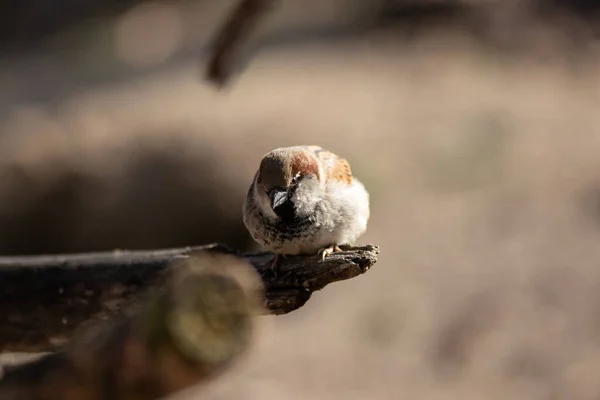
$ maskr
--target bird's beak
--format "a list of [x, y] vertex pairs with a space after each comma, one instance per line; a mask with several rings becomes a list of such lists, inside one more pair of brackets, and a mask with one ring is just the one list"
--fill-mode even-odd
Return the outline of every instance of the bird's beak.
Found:
[[289, 196], [287, 191], [282, 189], [276, 188], [274, 189], [273, 189], [269, 192], [269, 196], [271, 200], [271, 206], [273, 210], [274, 210], [282, 205], [287, 201], [289, 200]]

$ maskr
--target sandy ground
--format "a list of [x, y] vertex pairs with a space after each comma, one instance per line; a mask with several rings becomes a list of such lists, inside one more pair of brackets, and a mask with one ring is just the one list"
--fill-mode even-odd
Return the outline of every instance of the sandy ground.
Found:
[[[218, 399], [460, 399], [589, 400], [600, 398], [600, 290], [600, 119], [596, 115], [600, 94], [600, 63], [592, 58], [577, 68], [553, 60], [511, 59], [486, 51], [459, 38], [444, 34], [400, 47], [389, 35], [374, 35], [360, 40], [299, 46], [293, 50], [280, 49], [259, 55], [230, 90], [220, 94], [198, 81], [197, 64], [187, 64], [126, 83], [78, 94], [54, 106], [52, 113], [38, 105], [14, 106], [4, 124], [3, 148], [44, 183], [43, 165], [84, 166], [108, 177], [126, 170], [119, 152], [179, 139], [186, 146], [174, 155], [218, 154], [203, 170], [184, 170], [188, 184], [214, 173], [221, 177], [221, 190], [239, 205], [261, 155], [272, 148], [299, 143], [317, 143], [347, 157], [372, 195], [372, 215], [368, 232], [360, 241], [381, 245], [381, 259], [367, 275], [331, 286], [315, 295], [303, 309], [286, 316], [264, 318], [265, 333], [252, 355], [236, 369], [189, 398]], [[45, 134], [35, 142], [21, 134], [28, 126], [43, 127]], [[227, 206], [236, 219], [240, 208]]]

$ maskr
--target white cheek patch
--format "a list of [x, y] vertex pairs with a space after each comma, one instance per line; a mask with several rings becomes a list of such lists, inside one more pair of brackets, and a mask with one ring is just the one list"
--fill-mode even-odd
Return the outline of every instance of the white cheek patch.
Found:
[[309, 199], [310, 201], [309, 191], [305, 182], [299, 182], [291, 197], [290, 198], [295, 204], [307, 202]]
[[299, 183], [297, 188], [291, 197], [291, 199], [294, 204], [296, 209], [299, 214], [309, 214], [313, 212], [317, 203], [321, 201], [321, 197], [314, 187], [312, 187], [312, 182], [303, 182], [305, 181]]

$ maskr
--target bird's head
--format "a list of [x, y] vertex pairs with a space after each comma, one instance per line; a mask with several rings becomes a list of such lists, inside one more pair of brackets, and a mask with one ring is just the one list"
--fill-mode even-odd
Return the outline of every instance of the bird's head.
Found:
[[323, 186], [321, 181], [322, 171], [320, 160], [309, 150], [300, 146], [275, 149], [265, 155], [261, 161], [260, 166], [255, 178], [255, 194], [258, 198], [260, 205], [268, 215], [285, 219], [309, 215], [315, 208], [322, 196]]

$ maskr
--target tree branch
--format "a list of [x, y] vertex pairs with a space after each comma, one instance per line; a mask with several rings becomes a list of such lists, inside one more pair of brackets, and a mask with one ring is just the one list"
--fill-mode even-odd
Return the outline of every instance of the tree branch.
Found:
[[69, 341], [77, 333], [97, 323], [119, 315], [128, 315], [145, 289], [163, 286], [162, 275], [171, 268], [171, 262], [180, 259], [185, 259], [191, 255], [204, 253], [236, 255], [252, 264], [263, 280], [266, 292], [265, 307], [271, 314], [284, 314], [302, 307], [313, 293], [331, 283], [355, 277], [365, 272], [376, 262], [379, 251], [378, 246], [370, 245], [344, 248], [344, 252], [332, 254], [322, 261], [316, 256], [297, 256], [284, 258], [277, 276], [273, 276], [265, 267], [274, 256], [269, 253], [241, 254], [219, 245], [202, 246], [152, 251], [121, 251], [67, 255], [0, 257], [0, 352], [36, 352], [53, 350]]
[[251, 37], [256, 34], [262, 20], [267, 16], [269, 12], [279, 0], [241, 0], [232, 11], [222, 26], [217, 32], [212, 46], [210, 58], [208, 62], [206, 73], [206, 78], [211, 82], [219, 86], [223, 86], [229, 80], [232, 73]]
[[26, 364], [9, 368], [0, 382], [0, 398], [5, 400], [30, 399], [42, 400], [107, 399], [140, 400], [162, 398], [198, 383], [208, 381], [247, 351], [254, 339], [254, 318], [259, 307], [258, 300], [262, 295], [262, 286], [257, 276], [243, 259], [229, 255], [204, 253], [176, 263], [177, 268], [170, 269], [162, 291], [150, 291], [138, 311], [128, 318], [112, 322], [76, 338], [66, 349]]

